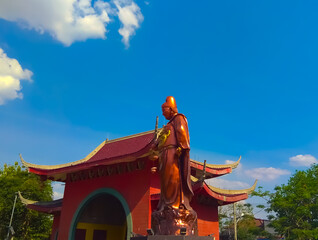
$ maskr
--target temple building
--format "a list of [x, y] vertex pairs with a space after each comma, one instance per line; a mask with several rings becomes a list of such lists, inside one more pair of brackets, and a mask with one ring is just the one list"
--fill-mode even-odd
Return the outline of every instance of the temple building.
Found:
[[[51, 240], [129, 240], [131, 236], [147, 235], [147, 229], [151, 229], [151, 213], [156, 209], [160, 196], [160, 181], [158, 171], [153, 170], [159, 162], [150, 160], [150, 156], [154, 154], [152, 145], [157, 135], [157, 131], [150, 131], [112, 140], [107, 140], [103, 142], [85, 158], [74, 162], [53, 166], [32, 164], [27, 162], [20, 156], [23, 164], [31, 172], [40, 176], [43, 181], [48, 179], [65, 183], [64, 198], [50, 202], [38, 202], [29, 200], [20, 195], [20, 199], [28, 208], [53, 215], [54, 217], [51, 236]], [[250, 189], [238, 190], [225, 190], [208, 185], [204, 180], [228, 174], [239, 164], [240, 158], [236, 163], [222, 165], [208, 164], [191, 160], [191, 177], [194, 196], [190, 204], [197, 213], [198, 235], [203, 236], [212, 235], [218, 240], [219, 238], [218, 207], [247, 199], [249, 194], [255, 189], [256, 181]]]

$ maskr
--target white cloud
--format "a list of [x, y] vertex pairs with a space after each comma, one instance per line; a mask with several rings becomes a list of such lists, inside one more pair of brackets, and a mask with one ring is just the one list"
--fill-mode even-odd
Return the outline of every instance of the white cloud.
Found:
[[129, 40], [131, 36], [135, 34], [136, 29], [138, 29], [140, 25], [140, 24], [143, 20], [143, 15], [142, 15], [139, 7], [134, 2], [125, 0], [115, 0], [114, 2], [118, 10], [118, 15], [119, 19], [123, 25], [119, 30], [120, 35], [122, 35], [124, 44], [125, 44], [127, 48], [129, 45]]
[[22, 88], [21, 85], [21, 80], [25, 80], [32, 81], [30, 77], [34, 74], [30, 70], [26, 69], [22, 69], [21, 65], [19, 63], [16, 59], [10, 58], [4, 53], [3, 49], [0, 48], [0, 105], [4, 105], [6, 101], [11, 100], [18, 98], [21, 99], [23, 98], [23, 94], [20, 92]]
[[[243, 166], [241, 162], [240, 162], [236, 168], [233, 170], [237, 173], [240, 174], [242, 171]], [[235, 161], [229, 160], [225, 160], [225, 164], [231, 164], [237, 162]]]
[[55, 200], [63, 198], [63, 196], [64, 194], [60, 192], [55, 192], [54, 190], [53, 195], [53, 200]]
[[212, 178], [214, 179], [210, 179], [206, 180], [207, 184], [211, 185], [218, 188], [227, 189], [231, 189], [235, 190], [236, 189], [240, 189], [249, 188], [250, 186], [250, 185], [244, 182], [238, 181], [234, 181], [217, 178]]
[[235, 162], [236, 161], [229, 160], [225, 160], [225, 164], [231, 164]]
[[52, 183], [53, 191], [53, 198], [54, 200], [58, 199], [63, 198], [64, 194], [64, 188], [65, 188], [64, 184], [63, 184], [59, 182], [54, 182]]
[[289, 158], [289, 163], [293, 166], [306, 166], [308, 167], [313, 164], [318, 163], [317, 159], [313, 156], [309, 154], [305, 154], [307, 155], [297, 155]]
[[[132, 0], [110, 2], [106, 2], [101, 0], [97, 0], [92, 6], [92, 0], [30, 0], [26, 1], [20, 0], [2, 0], [0, 3], [0, 17], [6, 20], [20, 23], [23, 26], [37, 31], [41, 33], [47, 32], [57, 40], [68, 46], [77, 41], [84, 41], [87, 39], [106, 39], [106, 25], [111, 21], [109, 16], [118, 14], [120, 20], [124, 26], [119, 30], [123, 38], [123, 42], [128, 46], [130, 36], [134, 34], [135, 30], [139, 27], [143, 19], [140, 9]], [[116, 9], [120, 10], [117, 13]]]
[[262, 180], [269, 181], [274, 180], [278, 178], [283, 175], [288, 175], [291, 173], [287, 170], [276, 168], [270, 167], [268, 168], [256, 168], [248, 170], [245, 171], [245, 174], [257, 179]]

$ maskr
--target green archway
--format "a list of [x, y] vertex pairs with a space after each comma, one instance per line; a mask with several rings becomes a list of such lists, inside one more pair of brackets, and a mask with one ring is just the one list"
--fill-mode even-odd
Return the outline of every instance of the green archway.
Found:
[[91, 193], [81, 202], [74, 215], [71, 223], [69, 235], [69, 240], [75, 240], [75, 234], [77, 226], [78, 221], [82, 213], [86, 207], [92, 200], [97, 198], [97, 197], [105, 195], [109, 195], [117, 199], [120, 203], [124, 211], [125, 215], [126, 223], [127, 227], [126, 232], [127, 232], [126, 236], [126, 240], [129, 240], [132, 232], [133, 226], [131, 213], [127, 203], [124, 197], [117, 191], [113, 189], [109, 188], [101, 188]]

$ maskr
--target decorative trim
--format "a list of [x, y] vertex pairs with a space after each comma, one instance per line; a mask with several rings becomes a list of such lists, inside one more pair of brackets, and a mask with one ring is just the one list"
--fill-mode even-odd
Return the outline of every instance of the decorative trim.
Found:
[[141, 160], [136, 160], [138, 161], [132, 162], [123, 163], [116, 165], [101, 166], [98, 168], [88, 169], [79, 171], [77, 172], [69, 173], [69, 180], [72, 182], [103, 177], [108, 176], [119, 175], [132, 172], [138, 170], [142, 170], [144, 169], [146, 164], [145, 161]]
[[191, 175], [190, 174], [191, 181], [194, 183], [196, 183], [199, 179]]

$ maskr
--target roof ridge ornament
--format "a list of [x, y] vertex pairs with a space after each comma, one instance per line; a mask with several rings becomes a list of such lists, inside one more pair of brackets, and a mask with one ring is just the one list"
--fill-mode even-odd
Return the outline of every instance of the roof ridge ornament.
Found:
[[203, 170], [202, 174], [200, 178], [200, 182], [203, 183], [206, 177], [206, 160], [204, 160]]
[[158, 132], [158, 123], [159, 117], [157, 115], [156, 119], [155, 130], [156, 135]]

